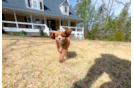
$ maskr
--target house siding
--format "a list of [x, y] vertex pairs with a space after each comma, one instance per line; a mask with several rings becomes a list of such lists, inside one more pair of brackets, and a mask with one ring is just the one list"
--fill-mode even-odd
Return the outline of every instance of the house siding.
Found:
[[69, 7], [69, 16], [67, 15], [62, 14], [61, 9], [60, 11], [59, 5], [65, 0], [43, 0], [44, 8], [44, 10], [43, 11], [39, 10], [38, 10], [27, 8], [25, 1], [26, 0], [2, 0], [2, 8], [7, 8], [19, 10], [32, 12], [45, 14], [50, 15], [58, 16], [62, 17], [69, 18], [77, 20], [83, 21], [83, 19], [79, 18], [74, 11], [71, 5]]

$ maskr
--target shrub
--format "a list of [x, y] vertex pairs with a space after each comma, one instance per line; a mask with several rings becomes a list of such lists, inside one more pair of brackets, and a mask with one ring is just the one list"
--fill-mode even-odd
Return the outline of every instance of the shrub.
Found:
[[40, 36], [44, 36], [44, 33], [42, 29], [40, 29], [39, 32]]
[[121, 31], [117, 31], [115, 35], [115, 39], [118, 41], [124, 41], [124, 35], [123, 31], [119, 30]]
[[45, 33], [45, 36], [48, 37], [48, 35], [49, 34]]
[[91, 31], [87, 30], [87, 38], [90, 39], [94, 39], [95, 34]]
[[12, 35], [19, 35], [21, 33], [19, 32], [13, 32]]
[[24, 36], [28, 34], [26, 32], [22, 30], [21, 32], [13, 32], [12, 35], [19, 35]]
[[22, 30], [19, 34], [19, 35], [24, 36], [28, 34], [26, 32]]

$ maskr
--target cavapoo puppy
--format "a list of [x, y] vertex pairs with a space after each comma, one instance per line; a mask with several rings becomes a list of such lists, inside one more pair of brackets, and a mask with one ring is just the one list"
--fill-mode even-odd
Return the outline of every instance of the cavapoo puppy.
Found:
[[70, 41], [69, 38], [68, 38], [72, 31], [71, 29], [67, 29], [66, 31], [60, 31], [54, 32], [50, 32], [51, 34], [50, 38], [53, 39], [57, 40], [56, 41], [56, 45], [59, 52], [59, 57], [58, 59], [61, 63], [66, 55], [67, 55], [69, 46], [70, 45]]

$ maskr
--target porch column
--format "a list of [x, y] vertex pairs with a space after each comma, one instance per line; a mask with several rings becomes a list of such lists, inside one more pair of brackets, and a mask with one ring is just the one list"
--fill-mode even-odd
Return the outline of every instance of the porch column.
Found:
[[17, 19], [15, 11], [14, 12], [14, 16], [16, 23], [17, 30], [19, 28], [18, 25]]
[[59, 30], [61, 30], [60, 25], [61, 27], [61, 17], [59, 20]]
[[49, 37], [50, 35], [49, 31], [50, 27], [49, 29], [47, 25], [47, 20], [45, 16], [44, 19], [45, 30]]
[[68, 28], [70, 28], [70, 20], [68, 20]]
[[32, 29], [34, 29], [32, 17], [31, 13], [30, 15], [32, 27]]
[[[46, 23], [46, 18], [44, 16], [44, 25], [47, 26]], [[46, 29], [46, 28], [45, 27], [45, 29]]]
[[76, 28], [77, 26], [77, 20], [76, 22]]
[[47, 24], [47, 21], [45, 17], [44, 18], [44, 24]]
[[77, 37], [77, 20], [76, 23], [76, 28], [75, 33], [76, 31], [75, 35], [76, 33], [76, 39]]

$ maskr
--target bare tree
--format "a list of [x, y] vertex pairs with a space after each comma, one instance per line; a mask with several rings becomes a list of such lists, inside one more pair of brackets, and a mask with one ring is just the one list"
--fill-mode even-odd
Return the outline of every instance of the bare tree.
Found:
[[112, 13], [111, 12], [111, 8], [112, 10], [114, 0], [112, 0], [112, 3], [108, 14]]
[[107, 5], [106, 4], [104, 1], [105, 0], [102, 0], [103, 4], [108, 7], [106, 7], [106, 16], [105, 20], [107, 23], [108, 19], [106, 18], [108, 18], [111, 12], [111, 8], [112, 10], [114, 0], [112, 0], [112, 3], [110, 7], [110, 4], [111, 0], [109, 0]]
[[125, 6], [125, 4], [123, 2], [115, 0], [115, 2], [116, 2]]

